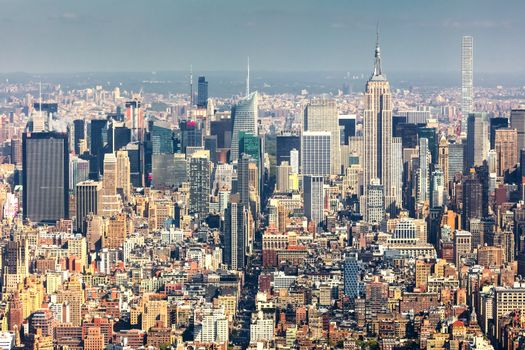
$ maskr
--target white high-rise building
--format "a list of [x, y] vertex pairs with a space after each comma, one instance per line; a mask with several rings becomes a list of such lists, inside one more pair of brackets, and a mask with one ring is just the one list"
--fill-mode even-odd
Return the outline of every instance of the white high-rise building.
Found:
[[385, 218], [384, 188], [378, 179], [372, 179], [369, 184], [367, 189], [368, 197], [366, 203], [365, 221], [373, 225], [379, 225]]
[[462, 101], [461, 105], [462, 113], [462, 125], [461, 131], [466, 134], [467, 130], [467, 118], [469, 113], [473, 112], [473, 36], [463, 36], [462, 41], [462, 56], [461, 60], [462, 84]]
[[301, 151], [302, 175], [329, 176], [331, 173], [331, 157], [330, 153], [331, 141], [331, 132], [313, 131], [305, 131], [302, 136], [301, 143]]
[[290, 164], [292, 168], [292, 173], [297, 174], [299, 173], [299, 151], [295, 148], [290, 151]]
[[238, 160], [239, 154], [239, 133], [242, 132], [250, 133], [254, 135], [258, 135], [257, 125], [258, 113], [258, 95], [256, 91], [251, 93], [239, 101], [232, 109], [233, 129], [231, 147], [231, 161], [234, 162]]
[[330, 173], [336, 175], [341, 173], [340, 144], [340, 137], [339, 118], [335, 102], [336, 101], [324, 99], [318, 99], [310, 102], [305, 108], [304, 113], [303, 131], [324, 132], [329, 132], [331, 136], [330, 145]]

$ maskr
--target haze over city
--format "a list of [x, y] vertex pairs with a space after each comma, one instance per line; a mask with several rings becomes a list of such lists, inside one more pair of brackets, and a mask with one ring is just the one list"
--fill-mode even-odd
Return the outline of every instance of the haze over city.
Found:
[[90, 0], [0, 0], [0, 321], [0, 350], [525, 350], [525, 86], [524, 3], [517, 1], [390, 1]]

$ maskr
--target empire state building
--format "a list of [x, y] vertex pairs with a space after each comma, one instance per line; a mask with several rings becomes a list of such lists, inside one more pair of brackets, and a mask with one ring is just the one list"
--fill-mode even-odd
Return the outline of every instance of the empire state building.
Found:
[[[376, 42], [374, 70], [366, 85], [365, 100], [365, 108], [363, 118], [363, 132], [364, 150], [363, 161], [364, 191], [366, 196], [368, 196], [368, 189], [371, 182], [377, 183], [376, 179], [378, 179], [384, 190], [384, 201], [385, 209], [392, 214], [395, 214], [396, 207], [400, 205], [396, 197], [399, 192], [396, 188], [397, 182], [394, 178], [393, 169], [394, 165], [392, 156], [393, 152], [392, 147], [393, 143], [392, 134], [392, 102], [389, 83], [382, 71], [379, 41]], [[396, 159], [395, 162], [401, 162], [401, 159]], [[366, 198], [364, 205], [366, 205]]]

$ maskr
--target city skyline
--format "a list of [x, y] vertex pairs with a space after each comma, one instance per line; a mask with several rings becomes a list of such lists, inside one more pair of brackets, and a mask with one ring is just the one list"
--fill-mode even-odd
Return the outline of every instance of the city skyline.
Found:
[[[421, 4], [414, 1], [403, 1], [394, 5], [385, 1], [369, 3], [334, 1], [329, 7], [318, 1], [290, 1], [283, 3], [272, 1], [246, 6], [238, 0], [219, 4], [208, 1], [196, 1], [158, 2], [153, 5], [132, 1], [123, 6], [117, 2], [104, 2], [98, 1], [65, 3], [55, 0], [37, 2], [2, 0], [0, 4], [3, 9], [0, 31], [6, 33], [2, 45], [4, 54], [0, 58], [0, 72], [58, 73], [79, 72], [113, 72], [186, 71], [192, 64], [195, 70], [208, 71], [242, 70], [247, 56], [251, 57], [253, 71], [298, 71], [321, 70], [361, 71], [367, 68], [367, 52], [373, 51], [373, 37], [376, 25], [380, 23], [384, 55], [389, 58], [384, 68], [390, 72], [447, 72], [459, 70], [460, 62], [457, 58], [461, 48], [457, 40], [465, 35], [472, 35], [476, 41], [476, 72], [525, 72], [525, 64], [518, 58], [522, 55], [519, 35], [525, 25], [518, 16], [524, 5], [517, 1], [512, 1], [504, 8], [487, 1], [446, 1]], [[210, 52], [215, 56], [213, 62], [207, 59]], [[232, 38], [236, 45], [227, 45]], [[311, 50], [313, 42], [317, 50]], [[119, 18], [125, 19], [123, 26]]]

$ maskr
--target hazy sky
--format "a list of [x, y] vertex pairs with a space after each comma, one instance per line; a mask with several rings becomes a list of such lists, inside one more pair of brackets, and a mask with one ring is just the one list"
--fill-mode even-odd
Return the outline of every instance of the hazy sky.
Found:
[[525, 0], [490, 1], [480, 0], [447, 0], [431, 1], [411, 0], [341, 1], [328, 0], [102, 0], [0, 0], [0, 72], [34, 72], [145, 71], [187, 70], [191, 63], [196, 71], [244, 69], [246, 56], [251, 56], [252, 70], [339, 70], [358, 71], [371, 69], [376, 23], [380, 22], [382, 56], [385, 71], [453, 71], [459, 69], [461, 35], [474, 35], [474, 67], [477, 72], [525, 72], [525, 23], [523, 19]]

